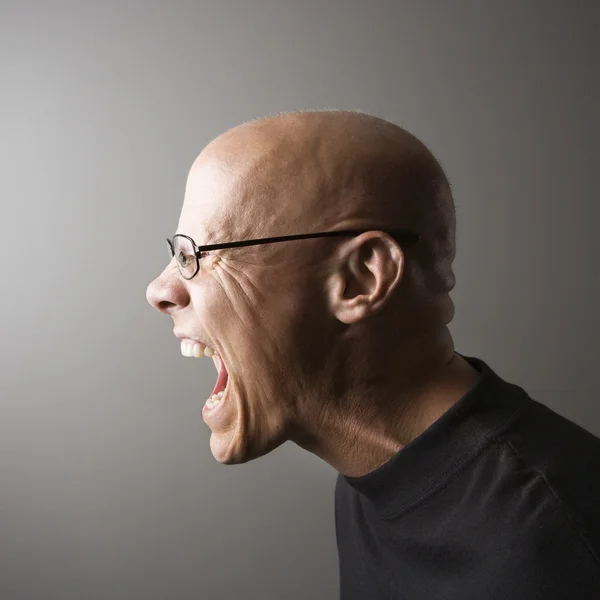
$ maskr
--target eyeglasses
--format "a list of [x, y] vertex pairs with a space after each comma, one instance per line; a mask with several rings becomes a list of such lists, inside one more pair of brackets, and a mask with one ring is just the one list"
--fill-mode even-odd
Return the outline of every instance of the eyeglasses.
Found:
[[[362, 230], [345, 230], [283, 236], [223, 243], [198, 246], [191, 237], [181, 234], [174, 235], [172, 239], [166, 238], [169, 246], [171, 257], [176, 257], [176, 261], [182, 277], [187, 280], [191, 279], [199, 272], [199, 262], [204, 252], [221, 249], [234, 248], [296, 240], [323, 237], [353, 237], [373, 229], [366, 229]], [[415, 242], [419, 240], [419, 234], [404, 230], [376, 229], [389, 235], [399, 242]]]

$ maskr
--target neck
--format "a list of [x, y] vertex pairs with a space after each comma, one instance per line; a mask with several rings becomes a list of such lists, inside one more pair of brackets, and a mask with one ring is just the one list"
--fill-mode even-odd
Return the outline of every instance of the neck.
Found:
[[370, 353], [375, 359], [374, 364], [364, 364], [349, 371], [358, 375], [348, 378], [348, 385], [334, 387], [342, 392], [323, 403], [321, 415], [311, 431], [306, 431], [295, 440], [297, 444], [320, 457], [343, 475], [358, 477], [377, 469], [430, 426], [473, 387], [478, 378], [478, 372], [456, 353], [448, 329], [444, 328], [433, 344], [431, 338], [404, 345], [412, 350], [409, 356], [401, 352]]

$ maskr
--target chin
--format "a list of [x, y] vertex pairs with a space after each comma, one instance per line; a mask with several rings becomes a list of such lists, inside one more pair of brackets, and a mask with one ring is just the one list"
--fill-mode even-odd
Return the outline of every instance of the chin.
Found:
[[224, 436], [213, 432], [210, 438], [210, 448], [214, 458], [221, 464], [230, 465], [241, 464], [248, 461], [244, 454], [231, 446], [231, 444], [224, 440]]
[[232, 465], [243, 464], [266, 455], [285, 442], [285, 438], [279, 441], [272, 440], [259, 446], [251, 445], [247, 443], [236, 443], [229, 439], [225, 439], [229, 436], [212, 432], [210, 439], [210, 448], [214, 458], [220, 463], [226, 465]]

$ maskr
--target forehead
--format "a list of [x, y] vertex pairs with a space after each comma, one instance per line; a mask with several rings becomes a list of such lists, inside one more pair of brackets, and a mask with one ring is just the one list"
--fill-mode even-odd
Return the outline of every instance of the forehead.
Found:
[[[339, 186], [336, 169], [322, 169], [322, 161], [314, 160], [319, 146], [318, 141], [309, 146], [314, 152], [307, 152], [306, 144], [300, 144], [294, 139], [252, 135], [243, 132], [223, 136], [207, 146], [196, 160], [190, 171], [187, 182], [184, 201], [177, 232], [191, 236], [198, 245], [304, 232], [317, 217], [323, 226], [323, 214], [338, 194], [333, 193]], [[333, 175], [333, 184], [326, 174]], [[343, 183], [348, 177], [341, 177]]]
[[186, 184], [184, 199], [180, 215], [177, 233], [185, 234], [191, 237], [200, 245], [217, 241], [226, 241], [233, 233], [231, 225], [236, 205], [239, 201], [231, 175], [225, 166], [215, 161], [197, 161], [190, 170]]

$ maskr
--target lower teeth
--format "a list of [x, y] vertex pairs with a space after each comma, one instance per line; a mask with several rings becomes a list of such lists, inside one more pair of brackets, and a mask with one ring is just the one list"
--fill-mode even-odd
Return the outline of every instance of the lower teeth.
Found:
[[213, 408], [215, 406], [221, 401], [223, 396], [223, 392], [219, 392], [218, 394], [214, 395], [206, 401], [206, 403], [209, 408]]

